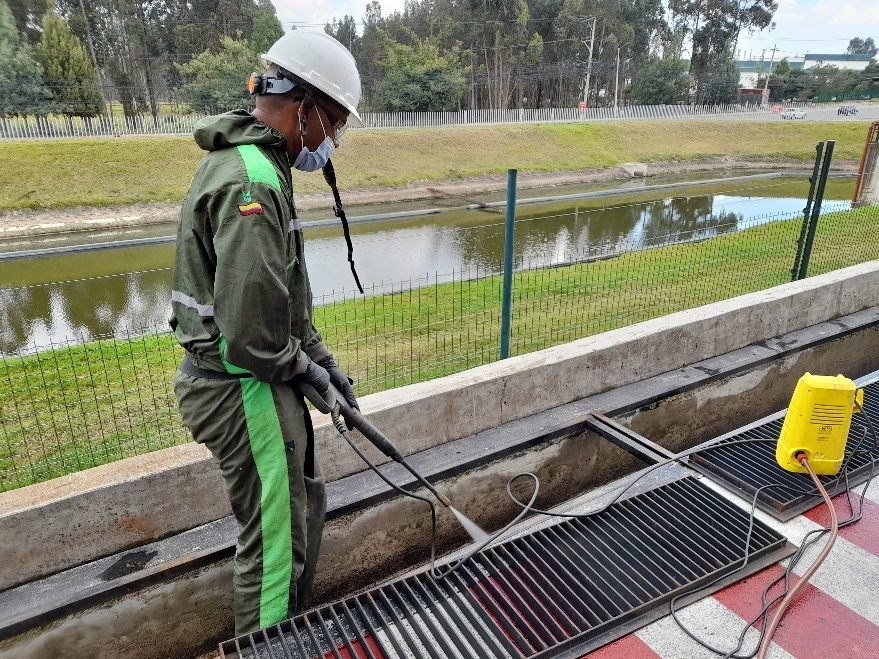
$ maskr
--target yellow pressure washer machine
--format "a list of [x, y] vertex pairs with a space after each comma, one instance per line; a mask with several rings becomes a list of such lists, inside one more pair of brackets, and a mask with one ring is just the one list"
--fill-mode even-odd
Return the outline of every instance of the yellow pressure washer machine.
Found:
[[777, 445], [776, 458], [779, 465], [789, 472], [807, 473], [807, 469], [795, 456], [804, 453], [817, 475], [834, 475], [838, 473], [843, 461], [853, 410], [862, 411], [864, 393], [852, 380], [841, 375], [835, 377], [814, 375], [807, 372], [799, 380], [788, 408]]

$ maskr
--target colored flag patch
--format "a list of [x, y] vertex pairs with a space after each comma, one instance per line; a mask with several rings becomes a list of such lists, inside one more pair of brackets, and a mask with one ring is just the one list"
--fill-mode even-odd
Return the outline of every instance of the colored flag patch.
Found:
[[260, 203], [255, 202], [244, 205], [238, 205], [239, 211], [242, 216], [246, 216], [254, 214], [263, 214], [264, 212], [263, 208]]

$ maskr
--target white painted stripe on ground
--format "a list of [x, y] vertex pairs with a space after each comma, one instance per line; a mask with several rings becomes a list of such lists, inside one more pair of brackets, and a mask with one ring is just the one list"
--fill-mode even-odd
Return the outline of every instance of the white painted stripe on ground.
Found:
[[[829, 555], [809, 582], [874, 624], [879, 625], [879, 599], [876, 585], [879, 581], [879, 558], [839, 536]], [[757, 518], [775, 530], [783, 534], [795, 545], [800, 546], [806, 534], [822, 527], [802, 515], [783, 523], [757, 509]], [[794, 570], [799, 576], [806, 571], [823, 548], [827, 538], [823, 538], [807, 551]], [[749, 504], [707, 478], [702, 478], [704, 483], [743, 509], [749, 510]]]
[[[876, 625], [879, 625], [879, 599], [876, 585], [879, 581], [879, 558], [839, 536], [824, 562], [810, 580], [811, 584]], [[795, 574], [802, 575], [814, 561], [826, 543], [826, 536], [807, 550], [803, 558], [794, 569]], [[820, 528], [818, 524], [807, 520], [814, 530]]]
[[[678, 615], [687, 628], [711, 645], [728, 651], [734, 648], [746, 621], [712, 597], [708, 597], [681, 610]], [[684, 633], [670, 615], [669, 615], [637, 631], [636, 635], [663, 659], [717, 659], [717, 655], [700, 645]], [[759, 633], [752, 627], [747, 633], [744, 648], [745, 654], [753, 650], [759, 641]], [[769, 659], [794, 659], [783, 649], [772, 642], [768, 654]]]
[[[874, 503], [879, 504], [879, 483], [875, 478], [866, 491], [864, 498]], [[863, 484], [859, 484], [854, 490], [859, 496], [863, 490]]]

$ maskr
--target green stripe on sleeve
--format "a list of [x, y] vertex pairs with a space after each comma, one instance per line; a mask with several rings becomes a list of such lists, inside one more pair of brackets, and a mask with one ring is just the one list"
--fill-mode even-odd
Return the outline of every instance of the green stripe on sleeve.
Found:
[[288, 480], [286, 451], [283, 436], [270, 385], [252, 378], [241, 379], [244, 411], [251, 449], [261, 483], [261, 495], [262, 577], [260, 603], [260, 627], [271, 625], [287, 618], [293, 566], [291, 521], [291, 505]]
[[238, 146], [237, 149], [243, 161], [250, 181], [253, 183], [259, 182], [268, 184], [280, 191], [281, 187], [279, 179], [274, 167], [265, 155], [261, 152], [257, 146], [252, 144]]

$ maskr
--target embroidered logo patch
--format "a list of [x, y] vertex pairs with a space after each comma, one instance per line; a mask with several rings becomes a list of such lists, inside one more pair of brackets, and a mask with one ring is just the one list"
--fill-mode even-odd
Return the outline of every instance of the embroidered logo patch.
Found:
[[252, 197], [250, 192], [244, 191], [243, 193], [242, 191], [242, 196], [245, 202], [248, 203], [252, 202]]
[[260, 203], [255, 202], [244, 205], [238, 205], [238, 208], [242, 216], [248, 216], [254, 214], [263, 214], [264, 210]]

